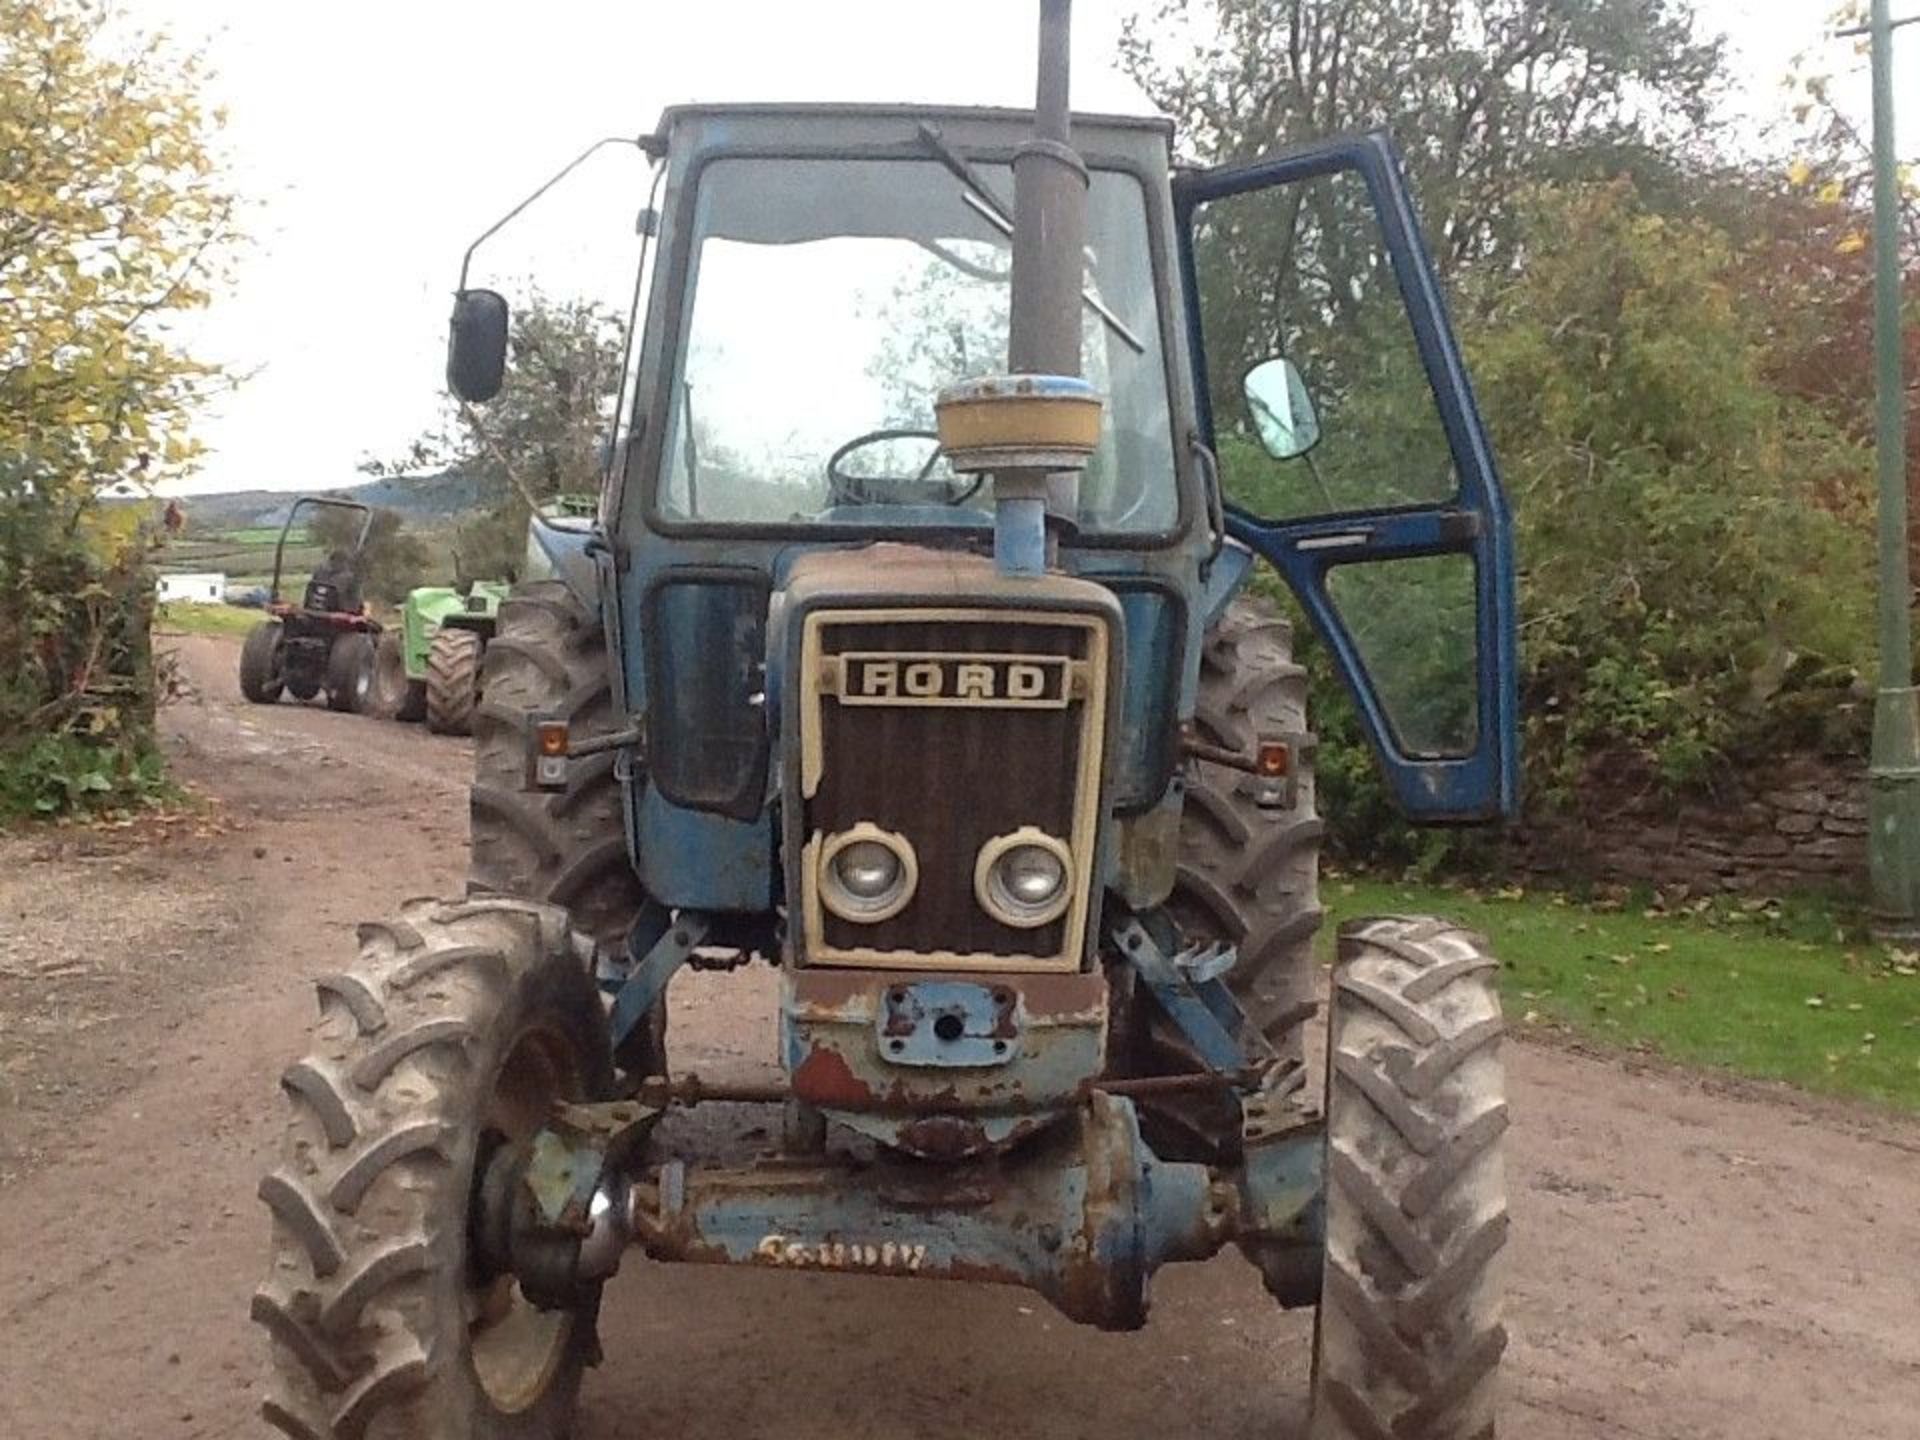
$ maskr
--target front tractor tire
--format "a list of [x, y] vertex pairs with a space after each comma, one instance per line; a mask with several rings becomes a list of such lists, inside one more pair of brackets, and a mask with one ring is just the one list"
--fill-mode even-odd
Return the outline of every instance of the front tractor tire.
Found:
[[279, 700], [284, 688], [284, 643], [282, 622], [277, 619], [267, 619], [259, 622], [249, 631], [243, 644], [239, 665], [239, 684], [242, 695], [247, 701], [258, 704], [273, 704]]
[[395, 922], [362, 926], [358, 961], [350, 971], [318, 980], [322, 1014], [313, 1051], [281, 1077], [291, 1112], [279, 1162], [258, 1188], [272, 1216], [271, 1269], [252, 1302], [252, 1317], [269, 1332], [272, 1376], [262, 1415], [280, 1433], [308, 1440], [557, 1440], [568, 1433], [582, 1369], [595, 1353], [596, 1293], [583, 1294], [572, 1310], [537, 1310], [508, 1275], [488, 1275], [469, 1236], [476, 1181], [495, 1145], [525, 1140], [544, 1123], [555, 1101], [604, 1099], [613, 1083], [600, 1002], [562, 911], [498, 899], [410, 903]]
[[481, 694], [484, 639], [472, 630], [442, 627], [434, 634], [427, 652], [425, 686], [425, 717], [429, 729], [437, 734], [470, 735]]
[[1508, 1122], [1499, 1045], [1503, 1024], [1492, 959], [1478, 938], [1438, 920], [1380, 919], [1343, 927], [1335, 975], [1327, 1072], [1326, 1243], [1316, 1335], [1310, 1440], [1489, 1440], [1493, 1435], [1497, 1369], [1507, 1341], [1502, 1315], [1503, 1248], [1509, 1231], [1501, 1143]]

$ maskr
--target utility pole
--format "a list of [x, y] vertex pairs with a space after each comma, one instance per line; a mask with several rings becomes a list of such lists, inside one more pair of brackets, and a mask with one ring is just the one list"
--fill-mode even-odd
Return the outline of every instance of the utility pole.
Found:
[[1905, 401], [1902, 374], [1901, 280], [1892, 67], [1893, 31], [1920, 18], [1891, 19], [1890, 0], [1872, 0], [1870, 23], [1841, 34], [1868, 36], [1871, 50], [1875, 213], [1875, 328], [1877, 403], [1876, 444], [1879, 508], [1879, 686], [1876, 699], [1869, 793], [1869, 857], [1874, 926], [1883, 938], [1897, 942], [1920, 941], [1920, 711], [1913, 686], [1906, 466]]

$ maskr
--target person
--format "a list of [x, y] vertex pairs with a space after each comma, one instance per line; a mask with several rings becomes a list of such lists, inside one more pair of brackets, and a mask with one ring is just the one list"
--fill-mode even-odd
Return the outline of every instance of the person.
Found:
[[[328, 554], [324, 562], [312, 575], [308, 589], [308, 608], [330, 608], [338, 612], [357, 613], [362, 609], [361, 587], [352, 556], [343, 548], [336, 548]], [[329, 587], [333, 593], [331, 608], [316, 604], [316, 590], [322, 586]]]

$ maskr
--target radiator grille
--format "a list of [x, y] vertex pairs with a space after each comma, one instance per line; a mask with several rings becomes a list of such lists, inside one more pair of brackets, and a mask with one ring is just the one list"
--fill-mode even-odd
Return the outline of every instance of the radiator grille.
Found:
[[[1076, 967], [1095, 830], [1108, 636], [1097, 616], [985, 612], [832, 612], [809, 617], [804, 794], [807, 833], [814, 843], [865, 822], [907, 837], [918, 860], [919, 882], [912, 900], [897, 914], [874, 925], [846, 920], [810, 902], [812, 958], [828, 963], [925, 964], [1068, 968]], [[974, 893], [975, 862], [986, 842], [1029, 825], [1068, 843], [1073, 853], [1077, 902], [1044, 926], [1017, 929], [988, 913]]]

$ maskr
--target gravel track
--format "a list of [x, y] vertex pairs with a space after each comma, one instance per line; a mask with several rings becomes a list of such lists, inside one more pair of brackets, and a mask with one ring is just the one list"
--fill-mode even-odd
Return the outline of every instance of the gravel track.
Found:
[[[314, 1004], [305, 980], [350, 955], [352, 925], [417, 894], [455, 892], [463, 874], [468, 743], [298, 705], [245, 707], [234, 692], [235, 642], [189, 637], [176, 643], [196, 694], [163, 712], [177, 771], [215, 803], [189, 824], [0, 837], [0, 1435], [15, 1440], [257, 1436], [263, 1342], [246, 1315], [265, 1257], [265, 1216], [252, 1195], [281, 1124], [276, 1075], [301, 1049]], [[1509, 1047], [1514, 1266], [1504, 1436], [1511, 1440], [1913, 1440], [1920, 1423], [1920, 1125], [1780, 1091], [1725, 1086], [1558, 1049]], [[1150, 1327], [1119, 1338], [1077, 1329], [1017, 1290], [652, 1266], [636, 1257], [609, 1290], [602, 1327], [607, 1363], [587, 1377], [580, 1440], [829, 1440], [1227, 1437], [1296, 1440], [1312, 1322], [1271, 1309], [1248, 1266], [1232, 1254], [1161, 1274]], [[773, 1053], [772, 976], [745, 972], [675, 985], [677, 1064], [716, 1079], [767, 1074]]]

